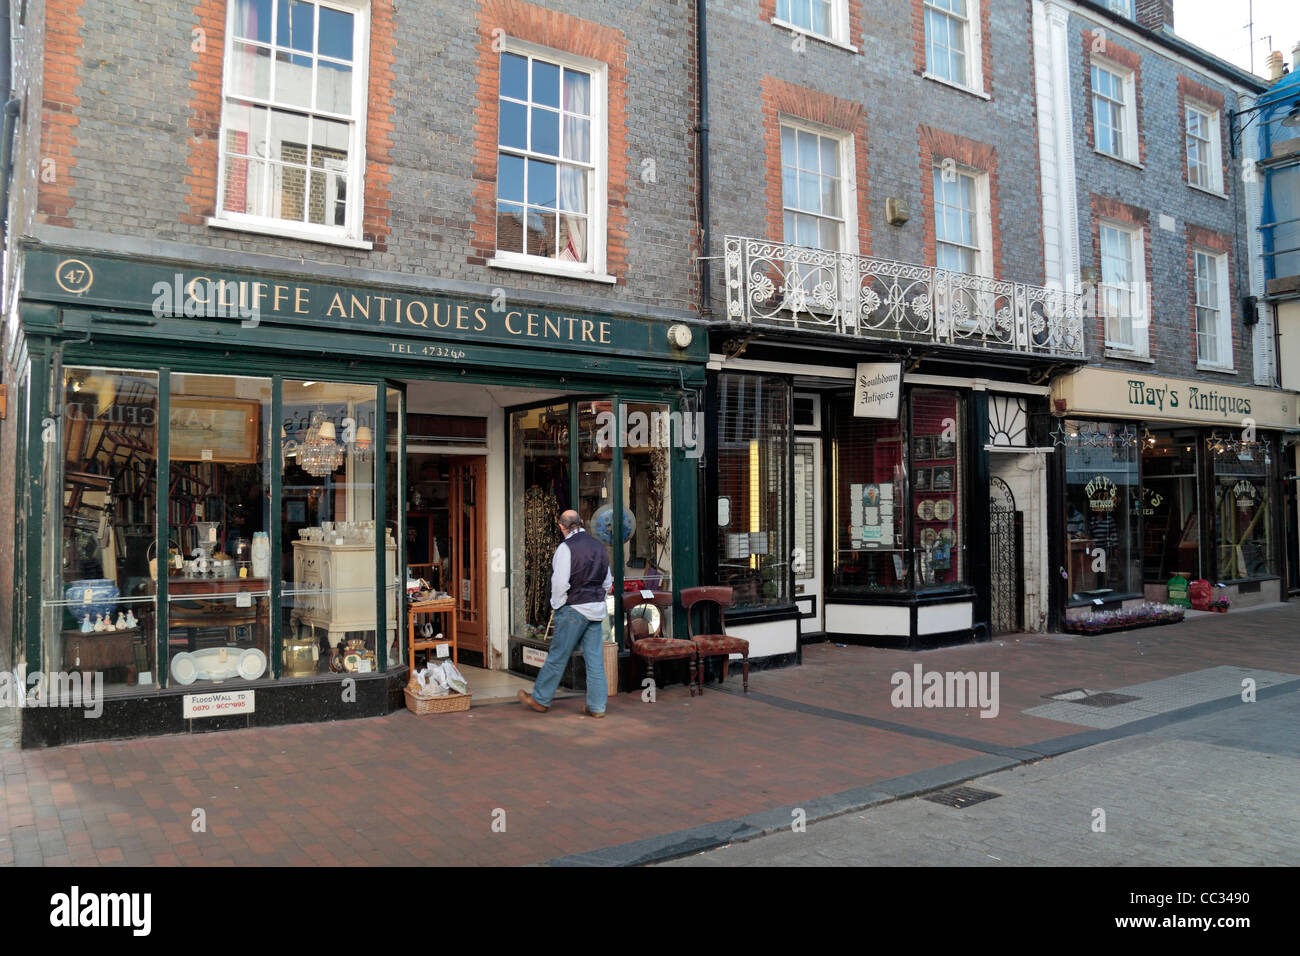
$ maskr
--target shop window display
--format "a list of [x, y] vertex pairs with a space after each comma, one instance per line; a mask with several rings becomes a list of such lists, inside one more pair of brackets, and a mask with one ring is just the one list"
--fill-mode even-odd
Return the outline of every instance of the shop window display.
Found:
[[742, 608], [778, 606], [791, 603], [789, 549], [787, 522], [790, 461], [791, 386], [785, 379], [725, 373], [718, 378], [719, 422], [717, 523], [718, 527], [718, 584], [733, 588], [733, 607]]
[[1138, 539], [1138, 442], [1135, 428], [1108, 423], [1065, 421], [1065, 432], [1067, 576], [1071, 602], [1081, 602], [1141, 591], [1141, 550]]
[[900, 592], [907, 589], [910, 559], [904, 544], [905, 504], [903, 477], [903, 429], [899, 421], [853, 417], [851, 396], [840, 396], [831, 402], [832, 524], [831, 584], [835, 589], [873, 592]]
[[550, 577], [554, 550], [561, 540], [556, 522], [560, 513], [570, 506], [572, 499], [570, 477], [569, 405], [565, 403], [516, 412], [511, 415], [511, 483], [513, 507], [511, 539], [513, 543], [511, 570], [512, 627], [515, 634], [528, 638], [545, 635], [550, 619]]
[[[281, 563], [285, 677], [302, 677], [331, 672], [368, 673], [377, 669], [375, 437], [376, 386], [285, 380], [282, 389], [279, 453], [282, 478], [281, 505]], [[388, 642], [388, 653], [396, 659], [396, 593], [389, 587], [387, 617], [383, 631]], [[386, 565], [393, 569], [398, 561], [395, 536], [380, 533], [387, 549]]]
[[964, 407], [959, 396], [951, 392], [918, 389], [912, 393], [910, 403], [909, 449], [911, 472], [911, 506], [912, 543], [918, 589], [958, 585], [965, 581], [965, 544], [962, 524], [965, 475], [963, 461]]
[[1273, 532], [1268, 491], [1270, 472], [1273, 466], [1271, 442], [1267, 440], [1246, 443], [1209, 440], [1213, 461], [1216, 517], [1215, 537], [1218, 575], [1225, 580], [1265, 577], [1277, 573], [1273, 562]]
[[47, 551], [59, 562], [58, 574], [42, 574], [48, 588], [44, 595], [45, 671], [103, 673], [103, 692], [111, 694], [160, 684], [157, 664], [156, 574], [166, 572], [170, 556], [156, 554], [158, 375], [152, 372], [71, 367], [64, 370], [58, 444], [62, 481], [48, 483], [59, 495], [57, 510], [63, 520], [49, 523], [49, 534], [58, 538]]

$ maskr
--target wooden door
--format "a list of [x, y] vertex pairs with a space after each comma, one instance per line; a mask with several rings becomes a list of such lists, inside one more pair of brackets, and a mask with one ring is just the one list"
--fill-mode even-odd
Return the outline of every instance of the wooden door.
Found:
[[486, 594], [487, 551], [485, 527], [486, 483], [486, 457], [479, 456], [468, 458], [453, 458], [449, 467], [450, 488], [449, 503], [449, 532], [452, 554], [452, 575], [445, 587], [458, 601], [458, 642], [462, 649], [476, 650], [483, 655], [484, 667], [491, 667], [487, 647]]

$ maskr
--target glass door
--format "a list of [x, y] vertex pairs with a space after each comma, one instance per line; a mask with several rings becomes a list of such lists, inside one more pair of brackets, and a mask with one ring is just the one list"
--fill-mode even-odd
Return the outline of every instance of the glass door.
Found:
[[822, 544], [822, 439], [798, 437], [796, 441], [794, 463], [795, 550], [793, 558], [795, 583], [795, 601], [804, 619], [803, 629], [807, 634], [824, 631]]

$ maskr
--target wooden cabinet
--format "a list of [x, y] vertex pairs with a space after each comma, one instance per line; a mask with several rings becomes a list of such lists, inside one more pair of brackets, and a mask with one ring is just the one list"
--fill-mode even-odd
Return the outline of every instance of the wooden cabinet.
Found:
[[[375, 550], [373, 545], [335, 545], [316, 542], [294, 541], [293, 589], [295, 590], [293, 620], [307, 626], [327, 630], [330, 647], [336, 647], [347, 632], [375, 632]], [[387, 591], [386, 628], [391, 645], [397, 627], [396, 588]], [[386, 563], [389, 575], [395, 579], [399, 572], [396, 546], [391, 544], [386, 548]]]

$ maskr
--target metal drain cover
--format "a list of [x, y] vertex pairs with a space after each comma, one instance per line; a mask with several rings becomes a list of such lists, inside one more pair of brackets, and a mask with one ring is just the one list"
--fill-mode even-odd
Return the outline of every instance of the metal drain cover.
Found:
[[1080, 688], [1059, 691], [1041, 696], [1046, 699], [1070, 702], [1077, 702], [1088, 696], [1093, 692]]
[[960, 809], [1001, 796], [997, 793], [967, 786], [958, 786], [934, 792], [923, 796], [925, 800], [956, 809]]
[[1106, 692], [1091, 695], [1073, 702], [1081, 705], [1099, 708], [1106, 708], [1138, 700], [1140, 697], [1122, 694]]

